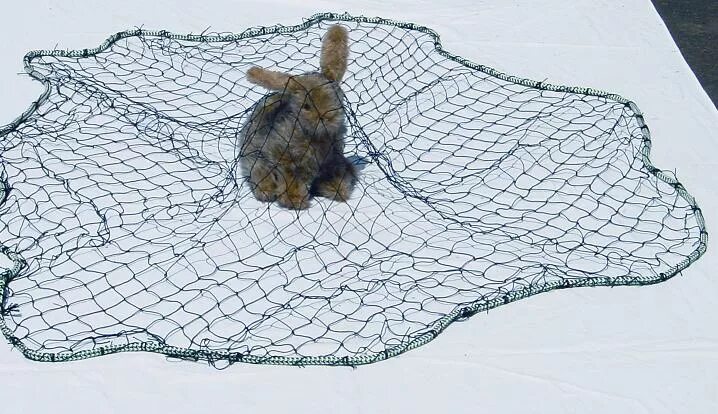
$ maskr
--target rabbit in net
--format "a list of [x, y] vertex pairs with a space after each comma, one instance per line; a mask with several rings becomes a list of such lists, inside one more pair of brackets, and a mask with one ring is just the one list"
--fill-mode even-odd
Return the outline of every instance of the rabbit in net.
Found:
[[320, 60], [320, 71], [295, 75], [254, 67], [248, 70], [247, 77], [250, 82], [273, 91], [254, 105], [250, 116], [240, 132], [240, 165], [242, 173], [249, 183], [256, 198], [261, 201], [277, 201], [281, 206], [291, 209], [304, 209], [308, 207], [310, 196], [317, 195], [340, 201], [346, 201], [350, 195], [356, 180], [355, 166], [344, 156], [345, 114], [342, 103], [344, 96], [339, 84], [346, 71], [348, 54], [348, 32], [343, 26], [335, 25], [330, 27], [323, 38]]

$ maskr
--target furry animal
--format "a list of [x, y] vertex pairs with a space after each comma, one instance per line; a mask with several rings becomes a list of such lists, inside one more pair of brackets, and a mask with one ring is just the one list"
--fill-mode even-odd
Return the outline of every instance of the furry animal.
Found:
[[261, 201], [276, 201], [283, 207], [300, 210], [308, 207], [311, 196], [317, 195], [344, 202], [349, 198], [356, 180], [355, 166], [344, 156], [345, 112], [342, 103], [344, 95], [339, 84], [346, 71], [348, 54], [348, 32], [343, 26], [335, 25], [329, 28], [323, 39], [320, 60], [320, 71], [295, 75], [254, 67], [248, 70], [247, 77], [250, 82], [273, 91], [256, 103], [248, 120], [240, 132], [240, 164], [242, 173], [248, 181], [256, 198]]

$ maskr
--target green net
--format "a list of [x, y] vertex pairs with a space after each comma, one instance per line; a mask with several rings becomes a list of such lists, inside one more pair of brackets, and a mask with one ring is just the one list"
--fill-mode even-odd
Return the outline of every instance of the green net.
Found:
[[[668, 279], [696, 260], [706, 250], [707, 234], [698, 205], [674, 177], [651, 166], [649, 132], [635, 104], [618, 96], [590, 89], [550, 85], [509, 76], [444, 52], [434, 31], [423, 27], [379, 19], [322, 13], [297, 26], [252, 29], [240, 34], [182, 35], [141, 30], [118, 33], [95, 50], [31, 52], [25, 59], [28, 74], [46, 84], [46, 92], [22, 117], [0, 131], [3, 193], [0, 215], [0, 244], [14, 264], [0, 277], [2, 332], [28, 358], [44, 361], [73, 360], [124, 351], [148, 351], [221, 365], [232, 362], [355, 365], [383, 360], [429, 342], [453, 322], [494, 307], [552, 289], [586, 286], [646, 285]], [[307, 210], [295, 211], [257, 201], [237, 170], [238, 134], [253, 105], [267, 92], [245, 80], [247, 68], [256, 65], [297, 74], [317, 69], [323, 33], [337, 22], [349, 29], [351, 52], [343, 87], [347, 124], [345, 153], [360, 172], [352, 197], [346, 204], [316, 197]]]

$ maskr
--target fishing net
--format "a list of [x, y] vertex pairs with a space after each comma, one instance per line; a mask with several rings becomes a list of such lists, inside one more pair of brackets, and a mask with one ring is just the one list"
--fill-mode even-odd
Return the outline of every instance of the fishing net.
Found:
[[[27, 73], [46, 84], [46, 92], [28, 111], [0, 132], [3, 190], [0, 217], [2, 252], [12, 261], [2, 275], [2, 333], [28, 358], [44, 361], [73, 360], [124, 351], [148, 351], [217, 364], [239, 362], [304, 365], [309, 364], [357, 365], [383, 360], [429, 342], [453, 322], [494, 307], [552, 289], [585, 286], [643, 285], [666, 280], [687, 267], [705, 251], [707, 236], [702, 216], [692, 197], [673, 176], [650, 165], [648, 128], [636, 106], [623, 98], [595, 90], [551, 85], [509, 76], [443, 51], [435, 32], [420, 26], [376, 19], [322, 13], [297, 26], [252, 29], [240, 34], [180, 35], [139, 29], [114, 35], [96, 50], [30, 52], [25, 58]], [[257, 201], [237, 170], [238, 132], [264, 91], [246, 81], [246, 70], [253, 65], [294, 73], [316, 70], [325, 29], [337, 22], [349, 28], [351, 55], [343, 85], [348, 128], [345, 152], [361, 172], [352, 197], [346, 204], [316, 197], [307, 210], [295, 211]]]

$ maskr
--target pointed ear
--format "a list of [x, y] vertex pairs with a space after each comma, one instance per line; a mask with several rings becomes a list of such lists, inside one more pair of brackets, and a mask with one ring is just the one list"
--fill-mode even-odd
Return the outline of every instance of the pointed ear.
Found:
[[328, 30], [323, 39], [320, 61], [321, 72], [327, 79], [335, 81], [340, 81], [346, 72], [348, 55], [348, 32], [343, 26], [337, 25], [333, 25]]
[[252, 83], [274, 91], [284, 90], [286, 88], [290, 78], [290, 75], [285, 73], [269, 70], [258, 67], [252, 67], [247, 72], [247, 79]]

